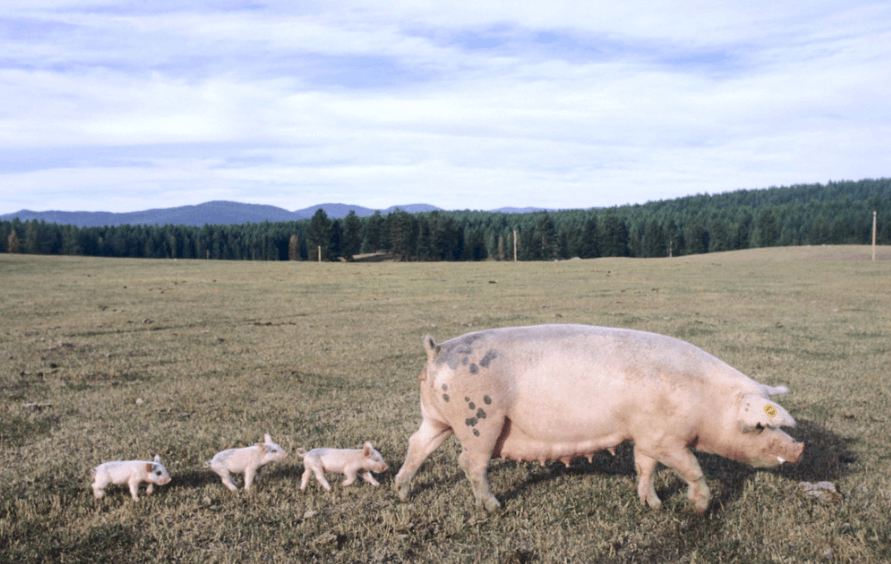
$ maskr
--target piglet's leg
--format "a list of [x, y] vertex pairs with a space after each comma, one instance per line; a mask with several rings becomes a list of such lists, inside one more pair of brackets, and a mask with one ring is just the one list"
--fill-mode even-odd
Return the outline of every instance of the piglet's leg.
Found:
[[302, 476], [300, 490], [305, 490], [308, 484], [312, 471], [310, 467], [306, 466], [304, 472]]
[[355, 482], [357, 470], [354, 468], [346, 468], [344, 471], [345, 479], [342, 483], [342, 487], [346, 487], [349, 486]]
[[231, 491], [236, 491], [237, 487], [232, 483], [230, 473], [224, 470], [218, 473], [224, 486], [225, 486]]
[[149, 483], [146, 489], [146, 494], [152, 494], [154, 490], [154, 485], [153, 483]]
[[379, 482], [373, 477], [370, 471], [364, 470], [359, 473], [363, 479], [374, 486], [380, 486]]
[[128, 483], [132, 499], [138, 501], [138, 489], [140, 481], [136, 479], [131, 479]]
[[246, 468], [244, 473], [245, 477], [245, 488], [244, 486], [245, 492], [249, 490], [254, 478], [256, 472], [256, 468], [250, 466]]
[[316, 478], [326, 491], [331, 491], [331, 487], [325, 477], [324, 471], [318, 467], [314, 467], [313, 471]]

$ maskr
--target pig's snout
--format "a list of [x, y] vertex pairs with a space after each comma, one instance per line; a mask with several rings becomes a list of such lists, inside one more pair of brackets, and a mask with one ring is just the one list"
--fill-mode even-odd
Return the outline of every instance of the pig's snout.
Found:
[[785, 462], [796, 463], [798, 462], [802, 454], [805, 447], [805, 443], [794, 443], [790, 449], [791, 456], [789, 458], [785, 458], [781, 455], [777, 455], [777, 459], [780, 464]]

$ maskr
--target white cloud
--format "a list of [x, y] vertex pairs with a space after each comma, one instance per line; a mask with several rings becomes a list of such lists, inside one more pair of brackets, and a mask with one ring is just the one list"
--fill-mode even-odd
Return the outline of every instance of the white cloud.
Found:
[[0, 38], [0, 152], [0, 213], [31, 209], [108, 209], [118, 211], [228, 199], [298, 208], [333, 199], [377, 208], [422, 201], [445, 207], [488, 209], [503, 206], [591, 207], [674, 197], [699, 192], [887, 175], [891, 117], [885, 97], [891, 83], [891, 8], [884, 3], [743, 3], [472, 2], [442, 5], [416, 2], [273, 3], [264, 8], [223, 10], [201, 2], [141, 5], [112, 2], [12, 2], [0, 24], [15, 31]]

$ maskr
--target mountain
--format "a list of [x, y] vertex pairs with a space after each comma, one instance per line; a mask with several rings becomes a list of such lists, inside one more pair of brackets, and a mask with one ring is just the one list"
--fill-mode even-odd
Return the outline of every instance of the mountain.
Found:
[[[321, 208], [332, 219], [342, 219], [352, 211], [361, 217], [372, 216], [377, 210], [359, 206], [336, 203], [321, 204], [292, 212], [275, 206], [239, 203], [227, 201], [210, 201], [202, 204], [122, 213], [102, 212], [93, 212], [37, 211], [25, 210], [0, 216], [0, 220], [11, 220], [17, 217], [22, 221], [33, 220], [43, 220], [49, 223], [68, 224], [84, 227], [127, 224], [187, 225], [200, 226], [207, 224], [233, 224], [295, 221], [309, 219]], [[385, 215], [397, 209], [411, 213], [420, 213], [441, 209], [427, 204], [411, 204], [404, 206], [396, 206], [380, 211]]]

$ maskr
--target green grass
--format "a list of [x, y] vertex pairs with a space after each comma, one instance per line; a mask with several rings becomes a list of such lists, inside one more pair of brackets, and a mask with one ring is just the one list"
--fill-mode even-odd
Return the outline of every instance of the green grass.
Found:
[[[386, 263], [338, 264], [104, 259], [0, 255], [0, 562], [881, 562], [891, 560], [891, 374], [891, 253], [882, 248], [874, 263], [866, 246], [763, 249], [668, 259], [605, 259], [551, 263]], [[808, 444], [802, 461], [775, 471], [758, 471], [713, 455], [698, 455], [715, 500], [705, 517], [687, 509], [685, 485], [671, 470], [660, 469], [656, 486], [665, 506], [659, 512], [638, 503], [630, 445], [571, 467], [491, 461], [489, 482], [504, 508], [490, 515], [476, 507], [457, 458], [461, 446], [452, 438], [429, 457], [414, 480], [411, 500], [400, 503], [390, 487], [420, 420], [417, 377], [425, 360], [422, 337], [429, 332], [438, 342], [479, 328], [542, 323], [581, 323], [642, 329], [684, 338], [764, 383], [789, 385], [791, 393], [779, 401], [800, 423], [789, 433]], [[298, 489], [302, 468], [296, 455], [268, 467], [266, 477], [250, 492], [230, 493], [202, 464], [220, 450], [255, 443], [267, 432], [288, 451], [319, 446], [353, 448], [370, 439], [392, 467], [377, 489], [363, 482], [327, 494], [313, 481], [305, 494]], [[112, 459], [149, 459], [159, 453], [174, 481], [133, 503], [124, 487], [110, 486], [103, 501], [91, 497], [89, 468]], [[839, 504], [825, 504], [799, 496], [798, 482], [832, 481], [844, 496]]]

